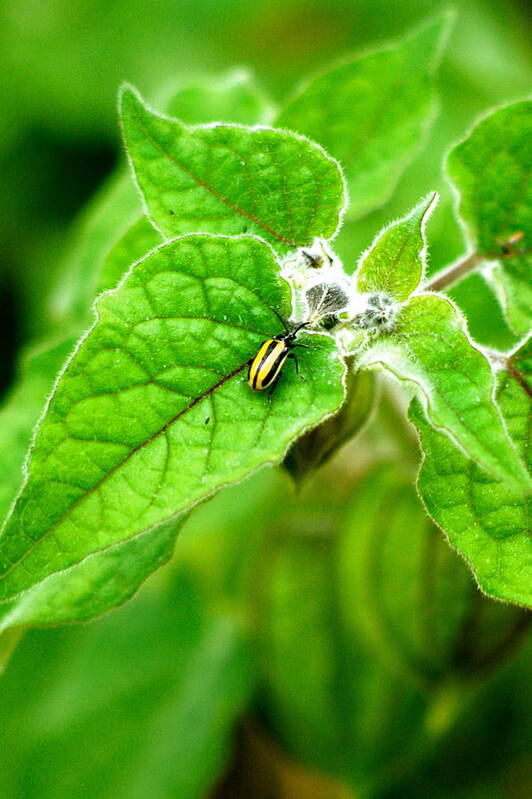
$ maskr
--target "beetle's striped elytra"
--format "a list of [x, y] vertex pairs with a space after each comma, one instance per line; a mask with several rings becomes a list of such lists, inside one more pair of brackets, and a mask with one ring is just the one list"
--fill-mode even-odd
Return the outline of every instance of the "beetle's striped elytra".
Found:
[[248, 384], [253, 390], [258, 391], [271, 387], [279, 375], [282, 368], [290, 352], [291, 347], [281, 338], [266, 340], [261, 346], [257, 354], [251, 363], [249, 368], [248, 379]]

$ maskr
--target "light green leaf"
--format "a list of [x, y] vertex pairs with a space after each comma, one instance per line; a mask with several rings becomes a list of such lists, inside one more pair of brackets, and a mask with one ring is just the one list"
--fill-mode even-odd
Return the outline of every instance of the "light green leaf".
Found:
[[87, 621], [105, 613], [130, 599], [149, 575], [172, 557], [175, 540], [181, 525], [180, 519], [172, 521], [88, 556], [75, 565], [51, 574], [48, 578], [37, 582], [22, 593], [0, 604], [0, 635], [10, 628], [24, 626], [43, 626]]
[[398, 44], [374, 52], [333, 68], [310, 82], [291, 99], [280, 113], [275, 124], [280, 127], [298, 132], [318, 142], [341, 163], [346, 173], [350, 195], [349, 216], [359, 217], [380, 206], [390, 197], [401, 174], [415, 156], [434, 116], [435, 107], [432, 77], [450, 18], [446, 15], [435, 19]]
[[[459, 213], [464, 222], [471, 249], [488, 260], [500, 260], [495, 272], [497, 288], [504, 293], [503, 307], [506, 311], [508, 324], [519, 335], [528, 334], [532, 325], [532, 291], [530, 287], [531, 263], [529, 256], [532, 246], [532, 100], [512, 104], [497, 110], [479, 122], [464, 141], [460, 143], [450, 152], [447, 163], [447, 172], [459, 195]], [[509, 243], [516, 234], [523, 234], [522, 239], [513, 246]]]
[[[425, 456], [419, 478], [419, 490], [429, 512], [447, 535], [451, 544], [464, 556], [474, 573], [481, 589], [491, 596], [524, 605], [532, 606], [532, 541], [530, 535], [530, 498], [505, 484], [496, 482], [452, 444], [448, 437], [440, 434], [428, 425], [418, 404], [414, 403], [411, 410], [411, 417], [418, 429]], [[532, 387], [532, 346], [530, 342], [509, 358], [510, 369], [500, 374], [498, 385], [498, 398], [502, 413], [514, 443], [532, 468], [532, 447], [530, 443], [530, 418]]]
[[264, 394], [252, 392], [245, 382], [247, 366], [263, 340], [281, 331], [273, 307], [288, 317], [291, 297], [288, 285], [278, 277], [278, 266], [269, 247], [254, 237], [227, 238], [198, 235], [179, 238], [157, 249], [135, 267], [116, 291], [102, 295], [98, 303], [98, 320], [82, 343], [61, 377], [38, 432], [29, 467], [28, 481], [0, 538], [0, 596], [5, 599], [98, 551], [164, 523], [223, 485], [240, 479], [260, 466], [281, 460], [291, 440], [336, 411], [343, 402], [342, 367], [329, 336], [309, 335], [314, 349], [304, 349], [299, 357], [304, 380], [299, 380], [290, 364], [286, 366], [272, 403]]
[[136, 179], [154, 224], [167, 236], [198, 231], [226, 234], [256, 233], [282, 251], [311, 243], [314, 237], [331, 238], [337, 230], [344, 203], [344, 184], [338, 165], [319, 147], [293, 134], [266, 128], [223, 125], [188, 127], [180, 121], [161, 116], [149, 110], [135, 91], [127, 86], [120, 95], [121, 117], [125, 144]]
[[530, 479], [507, 433], [498, 410], [492, 400], [494, 381], [490, 367], [484, 356], [472, 346], [466, 335], [462, 318], [450, 301], [440, 296], [423, 294], [412, 297], [400, 310], [395, 331], [376, 340], [361, 355], [361, 365], [382, 364], [400, 379], [411, 381], [420, 389], [431, 424], [447, 432], [471, 458], [497, 479], [508, 483], [521, 491], [530, 489]]
[[425, 246], [424, 227], [438, 197], [433, 194], [428, 200], [424, 200], [405, 217], [379, 233], [371, 247], [362, 257], [355, 277], [357, 290], [362, 293], [384, 291], [391, 297], [399, 301], [405, 300], [418, 287], [424, 272], [423, 250]]

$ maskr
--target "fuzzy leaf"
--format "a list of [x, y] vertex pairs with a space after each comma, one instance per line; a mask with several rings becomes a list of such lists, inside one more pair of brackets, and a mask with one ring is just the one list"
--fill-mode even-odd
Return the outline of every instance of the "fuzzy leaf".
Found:
[[338, 409], [343, 400], [343, 366], [338, 360], [329, 336], [311, 335], [314, 350], [303, 350], [299, 357], [304, 380], [298, 380], [291, 365], [287, 365], [272, 403], [262, 394], [252, 392], [245, 382], [247, 365], [264, 339], [281, 331], [272, 307], [289, 316], [291, 291], [278, 276], [278, 266], [269, 247], [253, 237], [228, 238], [199, 235], [183, 237], [160, 247], [135, 267], [118, 289], [101, 297], [98, 303], [98, 319], [63, 373], [41, 424], [31, 458], [27, 483], [0, 537], [0, 596], [3, 600], [98, 551], [166, 522], [221, 486], [240, 479], [262, 465], [281, 460], [291, 440]]
[[498, 410], [492, 400], [494, 380], [489, 364], [483, 355], [472, 346], [465, 333], [462, 318], [450, 301], [442, 297], [426, 294], [414, 296], [401, 308], [395, 332], [381, 337], [361, 354], [361, 363], [367, 365], [382, 364], [400, 379], [411, 381], [421, 390], [430, 422], [437, 428], [445, 430], [470, 457], [497, 479], [504, 481], [522, 491], [530, 489], [530, 479], [504, 427]]
[[424, 267], [422, 252], [425, 245], [424, 236], [424, 225], [434, 206], [436, 195], [431, 195], [430, 199], [423, 201], [404, 218], [394, 223], [380, 233], [368, 252], [362, 256], [356, 275], [356, 286], [358, 291], [364, 293], [383, 291], [398, 301], [404, 301], [418, 286], [423, 275]]
[[[503, 304], [510, 327], [519, 335], [528, 334], [532, 325], [532, 291], [530, 287], [532, 265], [529, 257], [532, 247], [532, 100], [514, 103], [495, 111], [478, 123], [466, 139], [455, 147], [448, 156], [447, 171], [459, 194], [459, 213], [465, 224], [471, 248], [489, 260], [501, 260], [495, 270], [496, 288], [503, 292]], [[506, 245], [517, 234], [524, 234], [515, 247]]]
[[[491, 596], [524, 605], [532, 606], [532, 541], [530, 537], [530, 498], [505, 484], [495, 481], [453, 445], [449, 439], [428, 425], [419, 405], [416, 401], [412, 406], [410, 414], [419, 432], [425, 456], [419, 477], [418, 488], [429, 512], [447, 535], [451, 544], [464, 556], [472, 569], [482, 590]], [[530, 401], [532, 393], [532, 345], [530, 341], [510, 358], [511, 370], [500, 373], [498, 384], [498, 400], [512, 438], [516, 446], [532, 469], [532, 446], [530, 440]]]
[[344, 203], [343, 179], [338, 166], [321, 148], [293, 134], [266, 128], [250, 128], [233, 125], [198, 126], [191, 128], [176, 120], [161, 116], [149, 110], [135, 91], [127, 86], [122, 90], [120, 100], [124, 140], [135, 176], [154, 224], [167, 236], [197, 231], [226, 234], [253, 233], [261, 236], [281, 251], [312, 243], [314, 237], [330, 238], [337, 230]]
[[302, 134], [318, 142], [341, 163], [346, 173], [350, 195], [349, 216], [359, 217], [380, 206], [390, 197], [401, 174], [414, 157], [434, 115], [435, 107], [432, 77], [448, 24], [448, 17], [444, 16], [432, 21], [398, 44], [374, 52], [333, 68], [311, 81], [290, 100], [277, 118], [276, 125]]

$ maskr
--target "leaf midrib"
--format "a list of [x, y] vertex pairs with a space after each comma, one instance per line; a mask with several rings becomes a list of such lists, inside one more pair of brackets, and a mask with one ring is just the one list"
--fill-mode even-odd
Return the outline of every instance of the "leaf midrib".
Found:
[[[170, 161], [179, 169], [189, 176], [196, 184], [210, 193], [237, 214], [247, 218], [279, 241], [291, 247], [296, 247], [299, 245], [293, 240], [289, 239], [271, 227], [265, 222], [254, 214], [246, 211], [219, 192], [212, 186], [206, 182], [178, 160], [174, 155], [166, 151], [154, 137], [149, 132], [139, 114], [135, 113], [136, 120], [145, 136], [146, 139], [157, 149], [162, 156]], [[187, 128], [183, 124], [183, 130], [187, 133]]]

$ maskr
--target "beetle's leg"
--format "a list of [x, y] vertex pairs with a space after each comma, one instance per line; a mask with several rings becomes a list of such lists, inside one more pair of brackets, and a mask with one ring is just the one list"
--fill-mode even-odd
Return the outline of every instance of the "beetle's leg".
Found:
[[298, 376], [300, 379], [305, 380], [305, 378], [300, 372], [299, 367], [299, 363], [297, 357], [294, 353], [289, 353], [288, 357], [293, 359], [295, 363], [297, 377]]

